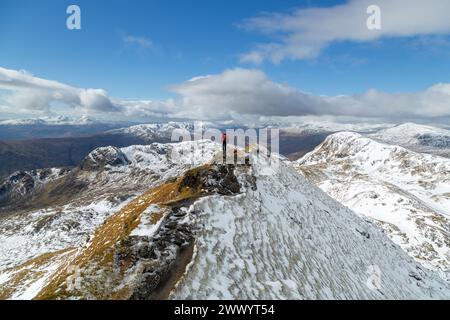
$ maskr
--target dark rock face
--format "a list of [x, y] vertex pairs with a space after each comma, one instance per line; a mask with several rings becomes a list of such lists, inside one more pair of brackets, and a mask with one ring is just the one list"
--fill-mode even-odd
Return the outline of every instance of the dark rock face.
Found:
[[363, 231], [356, 229], [356, 231], [364, 237], [368, 239], [370, 239], [370, 235], [367, 231]]
[[152, 237], [130, 237], [129, 240], [131, 245], [130, 250], [127, 254], [132, 256], [141, 265], [142, 269], [137, 286], [135, 287], [130, 299], [137, 300], [157, 299], [166, 295], [165, 292], [172, 282], [178, 278], [177, 270], [177, 266], [183, 265], [182, 257], [191, 258], [185, 256], [189, 248], [193, 245], [194, 239], [192, 232], [189, 226], [180, 222], [186, 214], [186, 211], [174, 208], [172, 212], [164, 219], [156, 235]]
[[235, 165], [222, 165], [218, 164], [211, 167], [200, 168], [186, 173], [186, 174], [180, 185], [180, 190], [187, 187], [197, 190], [200, 186], [209, 193], [217, 193], [221, 195], [232, 195], [240, 192], [240, 185], [234, 173]]
[[421, 134], [416, 136], [416, 137], [419, 141], [420, 144], [424, 146], [429, 146], [439, 148], [446, 148], [450, 147], [450, 136], [441, 135], [433, 134]]
[[422, 278], [419, 274], [414, 272], [410, 272], [409, 275], [410, 277], [416, 279], [414, 280], [421, 281], [422, 279]]
[[[52, 173], [52, 169], [38, 169], [40, 170], [20, 171], [14, 173], [5, 179], [0, 184], [0, 208], [8, 205], [12, 205], [16, 202], [20, 202], [22, 203], [38, 192], [45, 184], [49, 179]], [[65, 175], [69, 170], [60, 169], [59, 176]], [[57, 176], [52, 178], [58, 178]]]
[[25, 172], [18, 172], [4, 180], [4, 181], [0, 186], [0, 207], [15, 199], [24, 198], [32, 193], [35, 185], [34, 180], [32, 176]]
[[80, 166], [82, 170], [89, 171], [94, 171], [103, 169], [107, 166], [115, 167], [128, 165], [131, 163], [123, 152], [119, 148], [113, 147], [106, 147], [102, 148], [99, 148], [91, 152], [82, 162]]
[[160, 146], [162, 145], [156, 144], [152, 144], [153, 149], [159, 154], [162, 155], [166, 155], [168, 152], [167, 148]]

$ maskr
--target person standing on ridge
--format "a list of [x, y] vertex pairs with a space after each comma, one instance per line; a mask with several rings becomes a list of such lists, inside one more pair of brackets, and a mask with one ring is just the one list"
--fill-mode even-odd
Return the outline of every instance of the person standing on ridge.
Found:
[[223, 160], [225, 163], [226, 158], [227, 144], [228, 137], [225, 131], [223, 134], [222, 132], [222, 138], [223, 154]]

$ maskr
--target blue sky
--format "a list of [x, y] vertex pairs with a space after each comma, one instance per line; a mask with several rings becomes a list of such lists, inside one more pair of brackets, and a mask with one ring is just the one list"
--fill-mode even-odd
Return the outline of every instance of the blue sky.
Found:
[[[247, 0], [243, 1], [211, 0], [186, 1], [182, 0], [121, 1], [91, 0], [62, 1], [50, 0], [29, 1], [19, 0], [0, 0], [0, 67], [12, 70], [25, 70], [40, 78], [53, 80], [78, 88], [100, 88], [106, 90], [109, 96], [124, 99], [142, 99], [163, 100], [175, 96], [168, 88], [197, 76], [221, 74], [225, 70], [235, 68], [257, 69], [265, 74], [272, 82], [288, 85], [301, 91], [317, 95], [357, 95], [373, 88], [386, 93], [422, 91], [438, 83], [450, 83], [450, 38], [446, 29], [427, 33], [413, 32], [406, 36], [385, 36], [372, 40], [354, 40], [350, 34], [349, 39], [330, 41], [311, 58], [287, 57], [276, 63], [265, 59], [256, 65], [240, 60], [242, 53], [253, 51], [260, 44], [279, 40], [276, 35], [272, 37], [245, 26], [245, 19], [260, 16], [262, 12], [289, 15], [298, 10], [309, 8], [330, 8], [349, 1], [335, 1]], [[68, 30], [65, 25], [67, 16], [66, 9], [69, 4], [78, 4], [82, 12], [82, 30]], [[145, 39], [146, 45], [127, 42], [126, 39]], [[320, 24], [330, 23], [324, 19]]]
[[[40, 77], [53, 79], [81, 87], [104, 87], [111, 95], [132, 98], [159, 98], [167, 95], [166, 89], [167, 85], [180, 82], [199, 75], [219, 72], [238, 63], [237, 54], [255, 40], [254, 36], [240, 30], [236, 26], [242, 19], [264, 10], [278, 10], [280, 1], [243, 1], [239, 5], [233, 1], [210, 1], [206, 0], [190, 1], [177, 0], [121, 1], [90, 0], [86, 1], [57, 1], [53, 0], [37, 1], [2, 1], [0, 5], [1, 40], [0, 60], [4, 67], [14, 69], [25, 69]], [[82, 31], [70, 31], [66, 29], [66, 7], [73, 3], [79, 5], [82, 11]], [[122, 38], [128, 35], [149, 38], [153, 44], [152, 48], [140, 51], [123, 43]], [[301, 4], [301, 1], [286, 1], [280, 9]]]

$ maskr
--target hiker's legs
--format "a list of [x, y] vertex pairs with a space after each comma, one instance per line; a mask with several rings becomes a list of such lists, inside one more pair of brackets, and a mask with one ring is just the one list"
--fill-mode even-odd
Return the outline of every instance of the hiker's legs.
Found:
[[223, 142], [223, 160], [225, 163], [226, 159], [226, 142]]

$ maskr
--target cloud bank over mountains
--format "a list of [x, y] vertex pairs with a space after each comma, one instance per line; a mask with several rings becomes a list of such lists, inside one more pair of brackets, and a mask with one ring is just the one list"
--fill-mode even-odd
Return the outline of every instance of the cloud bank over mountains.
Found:
[[290, 86], [273, 82], [261, 71], [245, 69], [231, 69], [217, 75], [197, 78], [173, 87], [173, 91], [181, 96], [179, 103], [184, 111], [179, 111], [190, 117], [216, 115], [221, 117], [244, 115], [281, 116], [326, 115], [339, 116], [405, 118], [428, 118], [450, 116], [450, 84], [437, 84], [420, 92], [412, 93], [397, 93], [393, 94], [371, 90], [358, 95], [348, 96], [344, 95], [336, 96], [319, 96], [304, 92]]
[[[315, 58], [328, 46], [333, 43], [346, 41], [357, 42], [368, 42], [384, 38], [441, 35], [450, 34], [450, 20], [448, 16], [450, 9], [450, 1], [446, 0], [352, 0], [344, 4], [330, 7], [299, 9], [295, 10], [291, 13], [266, 13], [245, 20], [240, 24], [243, 29], [266, 36], [268, 40], [264, 43], [257, 44], [253, 50], [240, 55], [241, 62], [258, 64], [266, 60], [276, 64], [286, 59], [291, 60], [298, 60]], [[372, 5], [377, 5], [381, 11], [381, 30], [368, 30], [367, 25], [367, 8]]]
[[6, 108], [9, 108], [11, 112], [18, 111], [42, 111], [46, 112], [50, 111], [53, 103], [62, 103], [70, 107], [90, 111], [105, 112], [120, 111], [109, 98], [106, 91], [101, 89], [86, 89], [76, 88], [56, 81], [39, 78], [23, 70], [18, 71], [2, 68], [0, 66], [0, 89], [12, 92], [5, 97]]
[[55, 81], [36, 77], [27, 72], [0, 68], [0, 87], [6, 94], [0, 96], [0, 111], [11, 113], [45, 113], [62, 111], [63, 107], [80, 114], [115, 118], [143, 119], [152, 117], [165, 118], [183, 118], [205, 120], [238, 119], [243, 116], [324, 116], [337, 116], [390, 119], [414, 118], [423, 119], [434, 119], [440, 117], [450, 117], [450, 84], [440, 83], [419, 92], [407, 93], [388, 93], [375, 90], [371, 90], [357, 95], [321, 96], [301, 91], [288, 85], [277, 83], [271, 80], [260, 70], [239, 68], [226, 70], [219, 74], [198, 77], [170, 87], [170, 91], [176, 94], [174, 98], [161, 101], [145, 100], [131, 100], [112, 98], [104, 89], [78, 88]]

